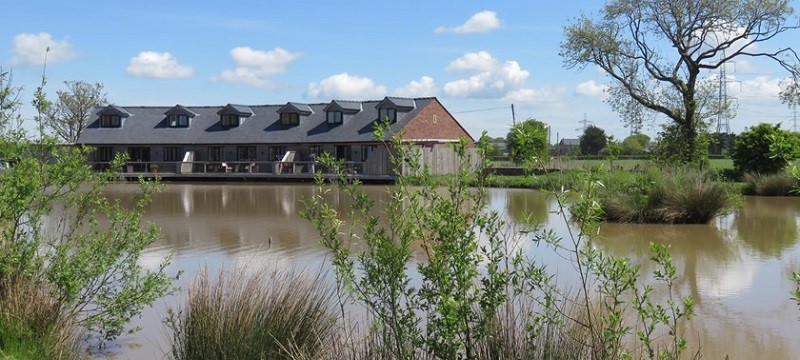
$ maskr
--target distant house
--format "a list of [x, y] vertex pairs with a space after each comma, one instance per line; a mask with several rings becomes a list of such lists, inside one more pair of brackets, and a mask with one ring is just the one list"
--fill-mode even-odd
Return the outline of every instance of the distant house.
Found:
[[580, 139], [563, 138], [559, 142], [556, 147], [556, 155], [563, 155], [570, 154], [576, 151], [579, 151], [580, 147]]
[[334, 100], [328, 103], [309, 104], [290, 102], [280, 105], [170, 106], [121, 106], [111, 105], [95, 110], [95, 117], [82, 132], [77, 143], [97, 148], [89, 160], [97, 167], [106, 166], [116, 153], [127, 153], [130, 161], [123, 167], [122, 172], [136, 174], [156, 171], [160, 173], [194, 175], [226, 173], [264, 175], [286, 175], [313, 174], [315, 159], [325, 151], [344, 161], [351, 173], [367, 175], [394, 175], [389, 160], [389, 149], [373, 139], [374, 124], [380, 119], [389, 118], [391, 134], [402, 133], [403, 141], [421, 150], [424, 162], [437, 174], [456, 171], [453, 152], [446, 145], [465, 137], [471, 147], [475, 141], [437, 98], [410, 98], [388, 97], [381, 100], [367, 101]]

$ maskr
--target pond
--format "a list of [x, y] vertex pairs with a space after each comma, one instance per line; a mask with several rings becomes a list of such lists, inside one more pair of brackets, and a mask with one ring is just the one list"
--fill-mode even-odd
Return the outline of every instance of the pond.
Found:
[[[726, 353], [733, 358], [796, 358], [800, 352], [800, 310], [789, 298], [793, 285], [789, 279], [791, 272], [800, 268], [800, 247], [798, 243], [798, 218], [800, 214], [800, 198], [766, 198], [748, 197], [741, 209], [708, 225], [672, 225], [603, 224], [596, 245], [611, 254], [628, 258], [642, 265], [643, 272], [652, 272], [653, 266], [649, 261], [648, 243], [653, 242], [670, 245], [675, 263], [681, 276], [678, 284], [679, 292], [692, 295], [696, 303], [696, 316], [686, 329], [690, 351], [696, 351], [700, 345], [704, 358], [723, 358]], [[155, 196], [145, 219], [161, 226], [161, 238], [148, 249], [140, 263], [154, 268], [165, 256], [173, 256], [170, 272], [184, 271], [179, 284], [185, 289], [199, 269], [206, 267], [213, 273], [217, 269], [239, 266], [251, 269], [282, 267], [316, 270], [325, 269], [327, 252], [318, 243], [319, 237], [310, 223], [298, 216], [302, 198], [313, 193], [312, 185], [260, 184], [170, 184], [165, 191]], [[528, 215], [562, 236], [567, 236], [568, 225], [556, 211], [558, 207], [554, 199], [541, 192], [515, 189], [489, 189], [489, 207], [503, 214], [510, 223], [520, 222]], [[167, 307], [177, 305], [184, 295], [180, 294], [161, 300], [135, 323], [143, 329], [139, 333], [121, 338], [107, 347], [110, 354], [123, 359], [144, 359], [161, 358], [167, 350], [169, 333], [161, 323]], [[529, 255], [547, 264], [561, 282], [569, 285], [577, 277], [571, 265], [547, 249], [530, 243], [525, 245]], [[129, 199], [137, 190], [135, 185], [115, 184], [106, 191], [110, 197]], [[376, 199], [386, 197], [383, 186], [370, 186], [365, 189]], [[342, 196], [333, 199], [337, 206], [346, 206], [348, 199]]]

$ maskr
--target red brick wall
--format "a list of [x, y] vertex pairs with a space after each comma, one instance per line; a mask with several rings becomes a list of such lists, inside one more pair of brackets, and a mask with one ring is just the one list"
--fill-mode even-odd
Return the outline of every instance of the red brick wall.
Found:
[[434, 99], [428, 105], [421, 109], [405, 128], [403, 140], [426, 139], [458, 139], [462, 137], [468, 138], [469, 146], [473, 146], [474, 142], [466, 131], [459, 125], [457, 121], [443, 106], [438, 100]]

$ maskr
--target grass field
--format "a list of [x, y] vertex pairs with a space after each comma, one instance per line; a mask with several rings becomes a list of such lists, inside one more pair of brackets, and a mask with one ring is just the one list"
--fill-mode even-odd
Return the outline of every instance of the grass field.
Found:
[[[564, 169], [591, 168], [602, 164], [605, 169], [611, 169], [612, 161], [605, 159], [595, 159], [589, 160], [583, 159], [565, 158], [554, 158], [549, 165], [550, 168], [559, 169]], [[630, 171], [631, 170], [646, 168], [651, 162], [645, 159], [618, 159], [613, 161], [613, 165], [614, 169]], [[728, 158], [724, 159], [709, 159], [709, 168], [715, 170], [733, 168], [733, 163], [731, 159]], [[492, 163], [494, 167], [517, 167], [511, 161], [497, 161]]]

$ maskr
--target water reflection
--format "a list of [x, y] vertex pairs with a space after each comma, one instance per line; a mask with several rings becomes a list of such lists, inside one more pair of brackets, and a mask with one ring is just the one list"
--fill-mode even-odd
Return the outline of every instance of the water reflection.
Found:
[[779, 258], [783, 252], [795, 246], [798, 239], [798, 233], [797, 216], [800, 211], [800, 202], [797, 198], [783, 197], [747, 197], [743, 208], [736, 212], [734, 222], [740, 239], [751, 249], [766, 257]]
[[[693, 336], [700, 335], [705, 358], [722, 358], [726, 353], [738, 358], [790, 358], [800, 353], [798, 310], [787, 298], [792, 286], [786, 276], [800, 264], [796, 218], [800, 210], [800, 199], [764, 198], [749, 198], [741, 211], [710, 225], [654, 225], [602, 224], [601, 237], [594, 244], [613, 255], [628, 258], [642, 266], [642, 273], [651, 273], [655, 266], [649, 260], [649, 241], [669, 245], [680, 275], [679, 292], [693, 296], [698, 303], [696, 318], [686, 330], [693, 344], [697, 343]], [[174, 255], [172, 270], [186, 270], [182, 286], [186, 285], [198, 268], [208, 266], [211, 270], [236, 265], [253, 269], [272, 266], [319, 268], [325, 266], [327, 251], [319, 247], [317, 232], [310, 223], [298, 216], [302, 198], [314, 194], [314, 187], [309, 185], [185, 184], [170, 184], [166, 191], [155, 196], [146, 218], [162, 227], [162, 236], [148, 251], [140, 262], [146, 266], [155, 267], [164, 257]], [[509, 223], [519, 223], [527, 216], [544, 223], [562, 237], [567, 237], [567, 224], [554, 213], [556, 203], [545, 194], [529, 190], [491, 189], [488, 194], [490, 208], [504, 214]], [[132, 349], [123, 344], [119, 351], [121, 358], [147, 359], [162, 356], [164, 331], [159, 320], [165, 311], [163, 306], [146, 313], [139, 324], [145, 331], [129, 342], [137, 342], [143, 346]], [[529, 254], [553, 266], [548, 268], [564, 274], [559, 280], [574, 281], [574, 268], [541, 246], [529, 245]], [[116, 185], [107, 194], [130, 204], [137, 187], [132, 185]], [[385, 186], [365, 187], [379, 212], [387, 196]], [[339, 211], [345, 211], [351, 203], [347, 196], [331, 191], [328, 198]], [[653, 296], [665, 296], [664, 289], [656, 289]]]

